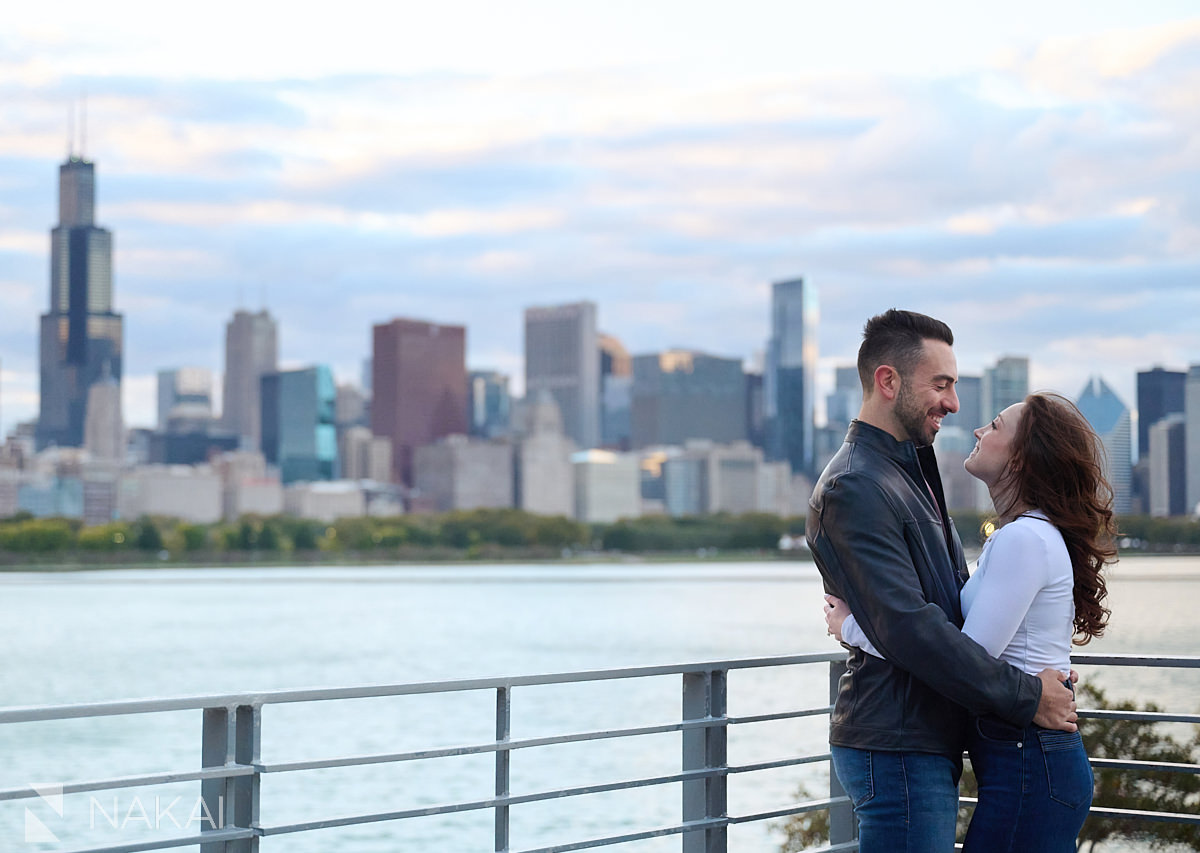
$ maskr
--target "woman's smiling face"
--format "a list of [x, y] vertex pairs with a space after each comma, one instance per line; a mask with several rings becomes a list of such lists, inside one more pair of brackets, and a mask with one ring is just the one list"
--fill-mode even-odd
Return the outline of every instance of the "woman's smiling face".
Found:
[[1012, 454], [1012, 441], [1025, 404], [1021, 402], [1008, 407], [988, 424], [973, 431], [978, 443], [965, 461], [964, 468], [971, 474], [989, 486], [994, 485], [1003, 474], [1007, 467]]

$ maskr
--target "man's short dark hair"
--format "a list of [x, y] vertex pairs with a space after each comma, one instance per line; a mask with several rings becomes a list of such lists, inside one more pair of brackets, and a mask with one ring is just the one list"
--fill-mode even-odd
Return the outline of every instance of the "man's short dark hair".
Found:
[[863, 340], [858, 352], [857, 367], [864, 394], [869, 394], [873, 386], [875, 370], [881, 365], [890, 365], [903, 375], [909, 374], [919, 362], [923, 354], [925, 340], [939, 340], [953, 346], [953, 333], [945, 323], [923, 314], [894, 308], [869, 319], [864, 327]]

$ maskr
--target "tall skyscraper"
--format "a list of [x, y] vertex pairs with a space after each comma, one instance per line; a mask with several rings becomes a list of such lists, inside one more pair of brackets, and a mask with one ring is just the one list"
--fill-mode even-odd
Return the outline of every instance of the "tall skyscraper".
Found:
[[50, 309], [40, 320], [40, 409], [35, 441], [39, 449], [52, 445], [78, 447], [83, 445], [90, 387], [104, 378], [120, 387], [122, 373], [123, 317], [113, 311], [112, 233], [95, 225], [95, 164], [73, 154], [59, 168], [59, 223], [51, 231]]
[[469, 387], [468, 400], [470, 435], [483, 438], [496, 438], [507, 434], [510, 428], [511, 400], [509, 389], [509, 377], [505, 374], [494, 371], [470, 371], [468, 378]]
[[601, 421], [600, 438], [601, 444], [607, 449], [629, 450], [631, 438], [631, 415], [633, 382], [631, 357], [622, 343], [614, 336], [601, 333], [599, 337], [601, 382], [600, 391], [600, 417]]
[[266, 309], [254, 313], [238, 309], [226, 327], [222, 422], [227, 430], [239, 436], [244, 449], [253, 450], [260, 448], [261, 424], [261, 379], [263, 375], [276, 372], [278, 368], [277, 325]]
[[854, 364], [835, 367], [835, 390], [826, 396], [826, 425], [814, 429], [814, 460], [813, 473], [822, 471], [843, 444], [850, 421], [858, 416], [862, 403], [862, 390], [857, 368]]
[[410, 486], [414, 484], [414, 453], [417, 447], [433, 444], [438, 439], [452, 434], [468, 435], [467, 373], [465, 365], [466, 331], [464, 326], [449, 326], [408, 319], [397, 319], [373, 327], [371, 428], [375, 435], [388, 437], [392, 442], [393, 468], [397, 482]]
[[1186, 433], [1183, 413], [1173, 413], [1159, 420], [1151, 427], [1144, 458], [1147, 462], [1149, 484], [1148, 507], [1150, 516], [1160, 517], [1188, 515], [1186, 488]]
[[1200, 515], [1200, 364], [1194, 364], [1189, 367], [1185, 382], [1185, 445], [1187, 510], [1189, 514]]
[[1137, 378], [1138, 441], [1137, 451], [1139, 459], [1149, 453], [1149, 434], [1151, 429], [1157, 422], [1170, 415], [1184, 412], [1184, 393], [1187, 374], [1182, 371], [1167, 371], [1159, 365], [1148, 371], [1138, 371]]
[[574, 472], [571, 457], [575, 450], [573, 442], [563, 433], [561, 414], [556, 403], [548, 391], [543, 390], [529, 403], [526, 430], [517, 442], [514, 489], [515, 506], [528, 512], [544, 515], [561, 515], [569, 517], [574, 514], [575, 489]]
[[963, 427], [972, 429], [988, 421], [1009, 406], [1022, 401], [1029, 393], [1029, 361], [1027, 357], [1005, 356], [998, 360], [995, 366], [985, 369], [982, 379], [980, 422], [973, 424], [962, 424]]
[[366, 427], [369, 422], [369, 415], [368, 398], [360, 387], [348, 383], [338, 384], [336, 391], [336, 421], [339, 431], [356, 426]]
[[787, 460], [795, 473], [811, 474], [814, 468], [815, 388], [818, 351], [818, 301], [816, 288], [802, 278], [772, 284], [772, 333], [769, 343], [764, 381], [766, 409], [768, 456], [771, 460]]
[[747, 425], [745, 415], [746, 380], [741, 360], [686, 350], [670, 350], [662, 353], [634, 356], [633, 363], [632, 414], [631, 447], [636, 448], [665, 445], [682, 445], [689, 439], [708, 439], [720, 443], [745, 440]]
[[1106, 476], [1114, 491], [1114, 512], [1118, 514], [1129, 514], [1131, 507], [1132, 488], [1131, 427], [1131, 415], [1128, 408], [1102, 378], [1092, 377], [1078, 397], [1077, 406], [1100, 438], [1104, 447], [1106, 459]]
[[835, 367], [835, 390], [826, 397], [826, 418], [828, 426], [844, 434], [851, 420], [857, 418], [862, 405], [862, 386], [856, 365], [846, 365]]
[[565, 434], [581, 448], [595, 448], [600, 442], [600, 356], [596, 304], [585, 302], [547, 307], [533, 307], [525, 309], [525, 392], [527, 400], [536, 400], [539, 391], [547, 390], [558, 405], [562, 415]]
[[119, 384], [107, 372], [89, 388], [84, 440], [84, 448], [96, 459], [118, 462], [123, 461], [125, 454], [125, 440]]
[[211, 421], [213, 414], [212, 396], [213, 382], [212, 371], [202, 367], [185, 367], [181, 368], [159, 370], [157, 375], [158, 427], [160, 431], [201, 426]]
[[765, 422], [764, 379], [761, 364], [756, 368], [745, 371], [746, 391], [746, 397], [744, 406], [747, 440], [754, 446], [763, 449], [765, 445]]
[[612, 335], [601, 333], [598, 336], [598, 344], [600, 351], [600, 367], [602, 376], [632, 376], [632, 359], [628, 351], [618, 338]]
[[336, 403], [336, 388], [331, 371], [324, 364], [308, 368], [264, 374], [261, 379], [261, 448], [266, 460], [279, 468], [281, 481], [285, 484], [301, 481], [333, 480], [340, 477], [340, 469], [335, 419]]
[[370, 429], [364, 426], [351, 426], [340, 431], [339, 440], [339, 459], [342, 478], [353, 480], [370, 480], [380, 483], [389, 483], [392, 479], [392, 447], [389, 439], [373, 435]]
[[[986, 414], [983, 410], [983, 378], [978, 376], [960, 375], [955, 387], [956, 393], [959, 400], [959, 410], [943, 418], [943, 429], [952, 426], [960, 427], [965, 433], [969, 434], [978, 427], [990, 421], [999, 410]], [[974, 441], [973, 436], [971, 440], [973, 446]]]

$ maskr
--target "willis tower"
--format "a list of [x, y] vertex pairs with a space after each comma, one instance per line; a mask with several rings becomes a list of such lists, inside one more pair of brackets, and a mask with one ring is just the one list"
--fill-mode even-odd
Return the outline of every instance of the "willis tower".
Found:
[[72, 154], [59, 168], [59, 223], [51, 231], [50, 309], [40, 320], [40, 412], [35, 441], [39, 449], [51, 446], [78, 447], [83, 446], [89, 390], [97, 381], [120, 384], [122, 372], [123, 317], [113, 312], [112, 233], [95, 225], [95, 164]]

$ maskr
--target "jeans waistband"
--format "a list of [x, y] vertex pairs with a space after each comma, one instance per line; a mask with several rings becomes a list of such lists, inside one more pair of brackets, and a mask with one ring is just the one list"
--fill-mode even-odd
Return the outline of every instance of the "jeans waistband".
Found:
[[[1015, 742], [1028, 739], [1033, 733], [1045, 729], [1032, 723], [1023, 728], [1015, 725], [995, 715], [988, 714], [972, 717], [972, 724], [976, 731], [994, 740], [1006, 740]], [[1068, 680], [1063, 680], [1063, 684], [1074, 694], [1074, 685]]]
[[989, 739], [1016, 742], [1024, 740], [1029, 736], [1032, 726], [1023, 728], [1015, 725], [997, 716], [988, 714], [972, 718], [973, 729], [980, 734]]

